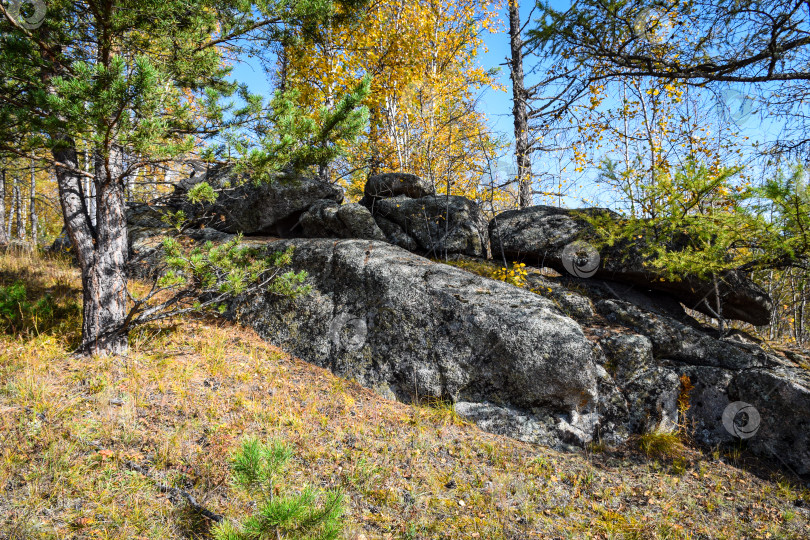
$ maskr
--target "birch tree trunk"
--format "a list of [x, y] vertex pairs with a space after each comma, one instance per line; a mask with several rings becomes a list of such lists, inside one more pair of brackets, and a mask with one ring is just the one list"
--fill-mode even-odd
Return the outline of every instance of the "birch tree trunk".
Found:
[[372, 106], [370, 109], [370, 129], [371, 151], [369, 167], [369, 176], [380, 174], [381, 170], [381, 157], [379, 151], [378, 142], [380, 139], [379, 128], [380, 118], [378, 106]]
[[0, 245], [7, 245], [9, 242], [9, 236], [6, 229], [5, 189], [6, 171], [5, 169], [0, 169]]
[[13, 223], [14, 223], [14, 218], [16, 211], [16, 201], [14, 189], [15, 189], [17, 181], [15, 177], [12, 182], [12, 186], [10, 196], [11, 197], [10, 206], [8, 214], [8, 218], [6, 224], [6, 237], [11, 239]]
[[13, 193], [15, 204], [15, 212], [16, 228], [15, 237], [19, 240], [25, 240], [25, 230], [24, 215], [25, 215], [19, 182], [15, 181]]
[[35, 164], [34, 160], [32, 159], [30, 164], [29, 207], [29, 220], [31, 224], [31, 245], [36, 248], [38, 235], [38, 218], [36, 210], [36, 187]]

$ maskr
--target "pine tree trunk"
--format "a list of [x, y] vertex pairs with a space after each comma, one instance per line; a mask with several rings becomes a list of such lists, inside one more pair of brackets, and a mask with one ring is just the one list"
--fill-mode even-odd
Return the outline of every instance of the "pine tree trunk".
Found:
[[111, 149], [109, 158], [96, 153], [95, 168], [96, 202], [98, 224], [94, 227], [91, 221], [83, 191], [77, 152], [74, 140], [65, 137], [53, 154], [56, 161], [65, 165], [56, 169], [60, 198], [67, 231], [73, 245], [82, 272], [83, 302], [82, 342], [77, 352], [81, 354], [125, 354], [127, 349], [126, 322], [127, 292], [126, 285], [127, 237], [122, 170], [122, 152], [116, 148]]
[[6, 170], [1, 168], [0, 173], [0, 245], [7, 245], [9, 242], [9, 236], [6, 231], [5, 202], [5, 188]]
[[525, 208], [532, 205], [531, 165], [529, 155], [527, 96], [525, 86], [523, 64], [523, 47], [518, 0], [508, 0], [509, 14], [510, 57], [509, 62], [513, 94], [513, 113], [515, 144], [515, 152], [517, 168], [518, 200], [518, 208]]

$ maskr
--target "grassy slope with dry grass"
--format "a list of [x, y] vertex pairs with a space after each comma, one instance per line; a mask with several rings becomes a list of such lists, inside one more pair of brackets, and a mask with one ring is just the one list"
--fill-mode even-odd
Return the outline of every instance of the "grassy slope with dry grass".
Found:
[[[228, 456], [245, 436], [284, 440], [296, 451], [279, 491], [298, 490], [305, 484], [343, 489], [348, 504], [345, 538], [605, 538], [803, 538], [810, 529], [810, 493], [781, 477], [764, 478], [688, 448], [675, 457], [649, 458], [632, 449], [566, 454], [485, 433], [460, 421], [448, 406], [413, 406], [387, 401], [359, 386], [285, 354], [246, 329], [219, 322], [178, 321], [139, 329], [131, 337], [132, 351], [127, 358], [74, 359], [68, 354], [78, 337], [78, 274], [64, 262], [4, 253], [0, 258], [0, 286], [23, 280], [34, 299], [49, 291], [59, 308], [52, 320], [32, 321], [0, 336], [0, 538], [173, 538], [206, 537], [209, 523], [180, 502], [156, 489], [155, 481], [188, 490], [204, 507], [237, 521], [251, 513], [251, 503], [229, 481]], [[151, 477], [129, 469], [127, 463], [138, 463]]]

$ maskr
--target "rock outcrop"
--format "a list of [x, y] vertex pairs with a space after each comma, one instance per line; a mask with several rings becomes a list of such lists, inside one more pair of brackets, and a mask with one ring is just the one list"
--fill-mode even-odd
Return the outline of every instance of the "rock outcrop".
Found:
[[[586, 242], [593, 238], [593, 230], [586, 218], [606, 214], [613, 219], [620, 219], [619, 215], [608, 210], [598, 208], [571, 210], [547, 206], [536, 206], [525, 209], [506, 211], [492, 219], [489, 225], [489, 233], [493, 257], [497, 259], [504, 257], [509, 261], [522, 261], [553, 268], [561, 272], [567, 272], [575, 254], [565, 248], [576, 241]], [[594, 265], [594, 272], [587, 275], [633, 285], [645, 290], [651, 289], [669, 294], [687, 307], [714, 317], [717, 308], [714, 282], [689, 277], [678, 281], [666, 279], [649, 270], [638, 247], [625, 242], [602, 248], [600, 253], [584, 254]], [[729, 271], [720, 276], [718, 284], [723, 318], [741, 320], [756, 325], [769, 324], [773, 303], [766, 292], [748, 279], [741, 272]]]
[[448, 254], [459, 254], [483, 258], [486, 254], [485, 220], [476, 203], [460, 196], [428, 196], [415, 199], [400, 195], [395, 197], [376, 200], [372, 208], [375, 218], [392, 243], [413, 251], [417, 251], [435, 257], [444, 256]]
[[391, 397], [407, 401], [430, 398], [478, 403], [504, 410], [519, 410], [531, 425], [523, 434], [534, 433], [532, 441], [555, 445], [573, 442], [581, 445], [592, 439], [600, 424], [598, 383], [607, 375], [593, 359], [593, 348], [577, 323], [562, 314], [552, 302], [530, 292], [431, 261], [382, 242], [319, 239], [277, 241], [266, 245], [268, 250], [281, 250], [294, 245], [293, 268], [307, 270], [313, 293], [293, 300], [270, 296], [242, 299], [228, 313], [253, 326], [260, 334], [286, 350]]
[[396, 197], [401, 195], [410, 198], [419, 198], [434, 195], [435, 191], [434, 186], [428, 181], [414, 174], [402, 173], [384, 173], [369, 177], [364, 187], [364, 196], [361, 203], [367, 206], [372, 207], [375, 201], [386, 198]]
[[436, 196], [433, 184], [416, 175], [401, 173], [386, 173], [369, 177], [364, 188], [364, 196], [359, 203], [369, 209], [388, 242], [413, 252], [433, 257], [439, 257], [457, 254], [479, 257], [486, 257], [487, 249], [486, 221], [476, 203], [464, 197], [456, 196]]
[[[755, 453], [779, 466], [786, 465], [798, 474], [810, 474], [810, 371], [789, 358], [763, 349], [755, 341], [736, 334], [720, 338], [713, 329], [703, 327], [687, 316], [679, 320], [669, 304], [656, 310], [654, 298], [636, 293], [633, 303], [620, 297], [622, 291], [594, 280], [582, 280], [580, 291], [592, 298], [602, 324], [585, 330], [599, 337], [600, 348], [605, 354], [604, 366], [627, 401], [630, 412], [628, 429], [636, 433], [680, 425], [696, 439], [709, 447], [741, 440]], [[678, 399], [685, 397], [686, 417], [679, 417]]]
[[348, 238], [377, 240], [386, 241], [386, 236], [377, 224], [367, 208], [357, 203], [341, 205], [333, 201], [318, 201], [309, 208], [302, 216], [300, 220], [303, 236], [311, 238]]
[[[597, 438], [612, 445], [635, 434], [686, 428], [696, 440], [710, 446], [743, 440], [754, 453], [801, 474], [810, 474], [810, 371], [793, 356], [777, 354], [739, 333], [722, 336], [689, 316], [682, 305], [687, 292], [636, 280], [643, 263], [634, 251], [617, 263], [618, 253], [604, 252], [603, 265], [592, 279], [552, 276], [530, 269], [525, 290], [418, 256], [457, 253], [479, 258], [486, 252], [479, 209], [465, 198], [424, 195], [412, 177], [408, 188], [396, 194], [397, 183], [375, 190], [371, 209], [359, 204], [340, 205], [335, 191], [310, 184], [288, 206], [280, 205], [264, 215], [282, 216], [272, 227], [288, 224], [287, 234], [314, 237], [279, 240], [247, 239], [273, 252], [294, 246], [292, 269], [307, 271], [312, 293], [293, 299], [262, 295], [234, 299], [226, 315], [254, 327], [265, 338], [304, 359], [352, 379], [386, 396], [406, 401], [436, 399], [454, 402], [457, 413], [490, 431], [560, 448], [583, 445]], [[494, 257], [528, 261], [566, 271], [562, 252], [571, 241], [587, 239], [588, 227], [581, 213], [538, 207], [497, 216], [490, 225]], [[162, 218], [153, 208], [131, 210], [132, 250], [140, 253], [138, 276], [156, 266]], [[767, 311], [769, 300], [757, 297], [755, 285], [745, 281], [723, 295], [724, 313]], [[202, 228], [190, 232], [197, 241], [224, 241], [233, 236], [221, 230]]]
[[[316, 203], [323, 200], [341, 203], [343, 199], [343, 191], [334, 185], [310, 178], [291, 174], [280, 174], [269, 182], [256, 183], [235, 174], [231, 167], [216, 167], [178, 184], [175, 191], [174, 203], [192, 221], [223, 232], [285, 237], [301, 235], [299, 221], [302, 215]], [[189, 203], [185, 196], [193, 186], [204, 181], [212, 186], [219, 197], [214, 203]]]

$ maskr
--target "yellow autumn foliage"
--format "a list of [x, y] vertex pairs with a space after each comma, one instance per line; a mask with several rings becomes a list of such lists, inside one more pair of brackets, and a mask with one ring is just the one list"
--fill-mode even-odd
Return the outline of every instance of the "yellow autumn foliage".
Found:
[[[287, 45], [284, 51], [282, 70], [285, 86], [297, 89], [312, 115], [317, 115], [320, 107], [332, 105], [365, 74], [372, 74], [372, 91], [366, 103], [370, 111], [370, 123], [367, 133], [353, 144], [345, 162], [336, 164], [330, 174], [332, 180], [345, 185], [351, 198], [358, 198], [368, 173], [398, 171], [417, 174], [433, 182], [439, 193], [462, 194], [480, 202], [494, 198], [481, 184], [487, 159], [501, 150], [488, 128], [486, 116], [476, 108], [476, 97], [483, 88], [496, 85], [492, 74], [477, 63], [478, 52], [483, 46], [482, 33], [496, 28], [498, 0], [427, 0], [405, 3], [392, 0], [383, 0], [369, 6], [361, 15], [350, 20], [342, 20], [338, 12], [333, 22], [318, 29], [315, 36]], [[496, 193], [496, 202], [506, 197], [506, 193]]]

